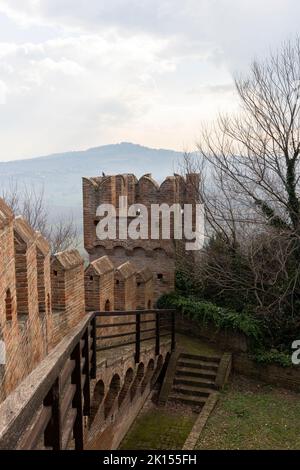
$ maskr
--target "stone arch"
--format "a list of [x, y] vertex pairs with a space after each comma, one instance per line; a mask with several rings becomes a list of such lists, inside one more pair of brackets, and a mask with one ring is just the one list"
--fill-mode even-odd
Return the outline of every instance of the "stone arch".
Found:
[[147, 254], [145, 249], [141, 247], [137, 247], [133, 248], [132, 252], [132, 256], [135, 257], [146, 257], [146, 253]]
[[107, 418], [112, 408], [116, 398], [118, 396], [120, 389], [120, 378], [118, 374], [114, 374], [114, 375], [111, 380], [108, 393], [107, 393], [104, 404], [104, 413], [105, 419]]
[[150, 359], [148, 363], [145, 375], [141, 385], [141, 393], [144, 393], [146, 387], [150, 381], [152, 376], [153, 376], [154, 366], [154, 360], [152, 359]]
[[124, 380], [124, 383], [119, 395], [118, 399], [118, 403], [119, 409], [122, 404], [127, 394], [134, 377], [134, 373], [132, 368], [129, 368], [126, 372]]
[[125, 257], [126, 255], [126, 249], [122, 246], [117, 246], [113, 247], [113, 256], [118, 257]]
[[160, 247], [153, 249], [153, 254], [155, 258], [161, 258], [162, 256], [164, 257], [168, 256], [167, 255], [166, 251], [162, 248], [158, 248]]
[[7, 289], [6, 292], [5, 303], [6, 317], [6, 321], [11, 321], [12, 319], [12, 297], [10, 289]]
[[105, 386], [103, 381], [99, 380], [96, 384], [95, 386], [91, 404], [90, 425], [93, 421], [102, 402], [105, 395]]
[[118, 209], [119, 205], [119, 197], [122, 196], [126, 196], [126, 180], [125, 175], [121, 174], [117, 174], [115, 178], [116, 196], [117, 196], [116, 201], [116, 206]]
[[107, 253], [107, 247], [103, 245], [99, 244], [97, 244], [97, 251], [98, 257], [101, 257], [106, 255]]
[[101, 178], [101, 179], [98, 183], [98, 204], [100, 204], [100, 202], [105, 203], [110, 203], [111, 201], [111, 197], [113, 189], [112, 182], [112, 178], [109, 176], [108, 176]]
[[109, 312], [111, 310], [111, 306], [110, 301], [108, 298], [105, 303], [105, 308], [103, 309], [107, 312]]
[[143, 378], [144, 374], [144, 363], [140, 362], [137, 369], [136, 375], [130, 390], [130, 400], [132, 401], [136, 395], [137, 389], [139, 385]]
[[167, 202], [170, 204], [176, 202], [176, 180], [174, 176], [169, 176], [164, 180], [160, 186], [160, 202]]
[[140, 178], [138, 182], [138, 186], [139, 202], [144, 203], [148, 206], [151, 200], [151, 203], [158, 203], [159, 201], [159, 186], [157, 182], [149, 175], [145, 175]]

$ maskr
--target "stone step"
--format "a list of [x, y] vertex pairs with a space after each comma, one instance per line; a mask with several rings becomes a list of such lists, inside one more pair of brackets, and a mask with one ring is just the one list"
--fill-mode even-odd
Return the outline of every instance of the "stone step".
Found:
[[198, 408], [202, 408], [206, 402], [206, 398], [197, 396], [194, 397], [183, 394], [179, 392], [172, 391], [168, 398], [169, 400], [186, 404], [187, 405], [194, 406]]
[[198, 369], [187, 367], [179, 366], [181, 367], [177, 367], [176, 372], [176, 376], [189, 377], [196, 377], [209, 379], [213, 381], [216, 379], [216, 372], [203, 369]]
[[191, 359], [196, 361], [213, 362], [218, 364], [220, 362], [221, 356], [212, 356], [198, 355], [187, 353], [181, 353], [179, 357], [180, 359], [182, 358], [187, 359]]
[[214, 390], [218, 389], [214, 381], [208, 379], [200, 378], [181, 378], [175, 377], [174, 382], [175, 385], [187, 385], [200, 388], [209, 388]]
[[196, 361], [189, 358], [180, 358], [176, 364], [180, 367], [184, 367], [197, 369], [208, 370], [212, 371], [217, 372], [218, 368], [218, 364], [216, 362], [200, 361], [196, 360]]
[[201, 387], [189, 385], [181, 384], [174, 384], [173, 386], [172, 393], [173, 391], [186, 395], [188, 395], [200, 397], [208, 397], [212, 391], [210, 388], [205, 387]]

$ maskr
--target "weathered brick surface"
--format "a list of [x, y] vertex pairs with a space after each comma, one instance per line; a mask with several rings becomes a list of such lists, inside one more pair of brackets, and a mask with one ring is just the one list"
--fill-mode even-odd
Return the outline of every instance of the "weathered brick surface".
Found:
[[[84, 226], [84, 241], [85, 247], [90, 256], [91, 261], [95, 260], [104, 255], [108, 255], [116, 267], [131, 259], [139, 270], [148, 267], [153, 274], [154, 301], [158, 299], [162, 294], [168, 292], [174, 288], [175, 256], [175, 247], [172, 230], [170, 240], [162, 240], [161, 233], [158, 240], [150, 238], [151, 223], [158, 224], [160, 220], [151, 220], [150, 209], [152, 204], [160, 204], [165, 203], [169, 204], [178, 203], [182, 204], [194, 201], [193, 191], [199, 179], [199, 175], [193, 174], [187, 175], [186, 179], [178, 175], [169, 177], [160, 185], [152, 179], [151, 175], [145, 175], [138, 180], [131, 174], [109, 176], [89, 178], [83, 178], [83, 204]], [[117, 222], [119, 218], [118, 205], [120, 196], [128, 196], [128, 205], [134, 204], [144, 204], [148, 209], [148, 240], [121, 240], [117, 235], [116, 240], [98, 240], [96, 234], [96, 227], [99, 220], [96, 216], [97, 207], [103, 203], [113, 203], [117, 211]], [[128, 224], [132, 220], [128, 219]]]
[[[34, 231], [23, 218], [15, 216], [6, 204], [0, 198], [0, 340], [4, 341], [6, 349], [6, 364], [0, 366], [0, 400], [9, 393], [81, 319], [87, 310], [99, 310], [104, 311], [146, 309], [152, 308], [156, 299], [162, 294], [174, 288], [175, 257], [175, 245], [172, 232], [170, 240], [126, 240], [98, 241], [96, 235], [96, 210], [100, 203], [111, 203], [115, 205], [119, 221], [119, 196], [128, 196], [128, 204], [141, 203], [149, 208], [154, 203], [186, 203], [191, 199], [191, 189], [199, 175], [190, 175], [185, 179], [179, 176], [168, 177], [160, 186], [152, 179], [151, 175], [145, 175], [139, 180], [131, 174], [103, 177], [83, 178], [84, 243], [92, 262], [84, 272], [84, 262], [76, 250], [58, 253], [51, 258], [49, 245], [40, 233]], [[150, 233], [151, 222], [157, 224], [160, 220], [152, 221], [149, 213], [148, 224]]]
[[107, 256], [104, 256], [92, 262], [85, 270], [85, 293], [86, 309], [89, 311], [114, 311], [114, 266]]
[[127, 432], [149, 395], [161, 372], [163, 367], [168, 360], [170, 344], [164, 341], [161, 346], [161, 351], [159, 356], [153, 357], [153, 345], [141, 349], [141, 360], [139, 364], [135, 364], [134, 355], [129, 350], [127, 355], [123, 352], [122, 357], [115, 356], [114, 358], [104, 360], [99, 365], [97, 371], [97, 377], [90, 386], [93, 391], [92, 402], [92, 407], [93, 413], [89, 419], [88, 426], [85, 433], [86, 438], [85, 449], [116, 449]]
[[[59, 283], [56, 278], [51, 287], [50, 246], [40, 233], [36, 232], [20, 217], [16, 217], [2, 199], [0, 199], [0, 340], [4, 341], [6, 352], [6, 364], [0, 366], [0, 401], [4, 399], [36, 366], [56, 343], [81, 319], [85, 312], [84, 279], [83, 261], [77, 252], [62, 253], [55, 256], [52, 266], [52, 274], [56, 262]], [[57, 310], [52, 310], [53, 302]]]
[[114, 288], [115, 306], [115, 310], [136, 310], [136, 267], [132, 263], [127, 261], [119, 266], [115, 271], [115, 283]]
[[52, 344], [56, 344], [66, 333], [80, 321], [85, 313], [84, 275], [84, 262], [77, 250], [72, 250], [58, 253], [52, 257], [51, 266], [52, 295], [53, 327], [53, 331]]
[[278, 386], [299, 392], [300, 390], [300, 366], [292, 365], [289, 367], [281, 367], [280, 365], [272, 364], [258, 364], [245, 353], [235, 353], [233, 356], [233, 368], [234, 372]]
[[191, 320], [178, 312], [176, 319], [176, 328], [178, 332], [189, 335], [208, 340], [217, 345], [219, 349], [236, 352], [246, 352], [248, 349], [248, 343], [247, 338], [244, 334], [227, 330], [221, 330], [211, 323], [204, 325], [196, 321]]
[[146, 268], [141, 269], [137, 272], [136, 279], [136, 305], [137, 309], [151, 309], [153, 306], [153, 274], [147, 266]]
[[28, 224], [23, 218], [17, 217], [14, 221], [15, 266], [16, 278], [16, 288], [17, 314], [19, 329], [22, 336], [22, 341], [23, 357], [27, 359], [25, 369], [32, 370], [44, 356], [46, 340], [43, 336], [44, 331], [42, 325], [43, 321], [39, 316], [38, 285], [37, 239], [37, 234]]
[[202, 432], [209, 417], [217, 403], [219, 395], [219, 392], [212, 392], [209, 396], [196, 421], [190, 433], [183, 446], [183, 450], [193, 450], [198, 442], [201, 432]]

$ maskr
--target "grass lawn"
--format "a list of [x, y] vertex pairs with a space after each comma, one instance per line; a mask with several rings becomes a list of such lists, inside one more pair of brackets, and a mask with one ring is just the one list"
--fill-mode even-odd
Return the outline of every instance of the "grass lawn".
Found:
[[222, 354], [211, 344], [201, 339], [191, 337], [180, 334], [176, 335], [177, 346], [183, 349], [185, 353], [202, 355], [200, 354], [212, 356]]
[[198, 449], [300, 449], [300, 435], [299, 431], [300, 413], [300, 394], [298, 394], [259, 383], [239, 377], [232, 377], [226, 390], [221, 394], [220, 399], [214, 411], [210, 417], [196, 447]]
[[[231, 376], [229, 384], [221, 394], [216, 407], [209, 418], [195, 449], [300, 449], [300, 435], [299, 431], [300, 415], [300, 394], [289, 391], [238, 376]], [[149, 402], [141, 412], [121, 444], [120, 449], [125, 450], [141, 449], [146, 450], [177, 450], [181, 449], [195, 421], [197, 415], [187, 406], [168, 403], [165, 408], [157, 408], [153, 403]], [[215, 355], [220, 353], [215, 347], [203, 341], [177, 334], [178, 345], [186, 352], [193, 354]]]
[[180, 450], [182, 447], [195, 421], [196, 415], [188, 412], [184, 414], [182, 411], [168, 408], [163, 409], [159, 408], [154, 408], [141, 413], [121, 444], [120, 449], [123, 450]]

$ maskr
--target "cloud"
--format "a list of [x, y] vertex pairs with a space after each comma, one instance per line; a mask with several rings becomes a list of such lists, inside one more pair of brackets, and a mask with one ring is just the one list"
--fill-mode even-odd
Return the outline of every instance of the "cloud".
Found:
[[[0, 43], [0, 76], [1, 80], [0, 97], [6, 97], [5, 108], [1, 110], [5, 115], [5, 123], [2, 123], [2, 158], [6, 159], [15, 156], [27, 156], [70, 148], [79, 148], [98, 144], [108, 139], [107, 135], [120, 135], [121, 127], [132, 125], [144, 116], [159, 98], [157, 82], [162, 75], [172, 73], [172, 63], [160, 53], [165, 46], [165, 41], [153, 41], [150, 37], [128, 38], [119, 37], [115, 32], [101, 37], [97, 35], [82, 35], [46, 41], [41, 44], [25, 43], [20, 45], [14, 44]], [[3, 149], [8, 150], [7, 154], [3, 154]], [[14, 133], [19, 139], [13, 139]]]
[[[125, 140], [137, 141], [146, 145], [182, 148], [184, 144], [192, 145], [196, 139], [200, 123], [204, 119], [211, 119], [222, 109], [232, 109], [236, 106], [232, 76], [234, 72], [246, 70], [253, 56], [264, 56], [271, 45], [275, 47], [293, 31], [297, 31], [300, 7], [296, 0], [197, 0], [68, 0], [0, 0], [0, 111], [5, 118], [0, 119], [2, 159], [6, 159], [84, 147]], [[5, 25], [4, 31], [10, 31], [7, 37], [1, 33], [1, 24]]]
[[5, 104], [6, 100], [7, 88], [6, 84], [2, 81], [0, 81], [0, 105], [3, 104]]

